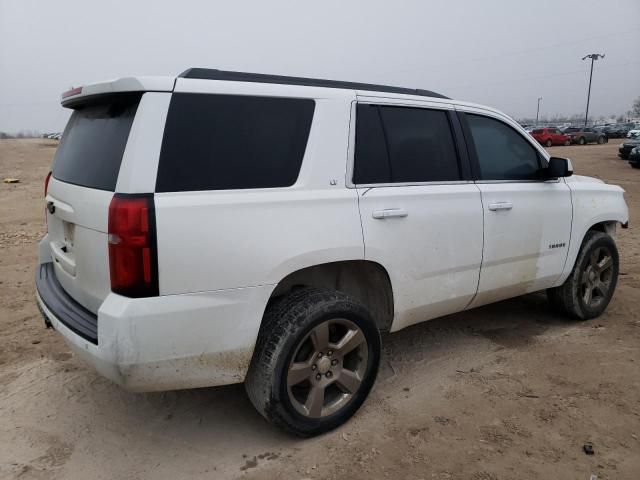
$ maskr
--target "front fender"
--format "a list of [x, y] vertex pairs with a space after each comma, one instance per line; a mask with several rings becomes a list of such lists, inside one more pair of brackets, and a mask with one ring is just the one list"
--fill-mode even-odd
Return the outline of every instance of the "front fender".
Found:
[[556, 286], [562, 285], [571, 272], [573, 268], [586, 233], [596, 225], [604, 223], [619, 223], [624, 225], [628, 224], [628, 207], [624, 199], [624, 191], [620, 186], [606, 184], [599, 180], [586, 177], [576, 176], [565, 179], [571, 190], [573, 211], [571, 238], [563, 273], [556, 283]]

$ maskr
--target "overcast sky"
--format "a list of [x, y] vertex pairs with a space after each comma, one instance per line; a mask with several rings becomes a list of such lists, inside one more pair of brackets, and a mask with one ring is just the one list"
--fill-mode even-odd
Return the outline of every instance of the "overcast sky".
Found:
[[399, 0], [323, 1], [178, 1], [0, 0], [0, 132], [25, 129], [60, 131], [69, 114], [59, 106], [59, 94], [69, 87], [102, 79], [139, 74], [175, 75], [192, 66], [378, 83], [434, 90], [453, 98], [492, 105], [515, 117], [535, 116], [537, 98], [542, 96], [541, 115], [581, 113], [585, 109], [589, 64], [580, 58], [589, 53], [606, 53], [595, 65], [590, 112], [595, 116], [625, 113], [640, 94], [640, 0], [543, 0], [527, 1], [487, 0], [403, 1]]

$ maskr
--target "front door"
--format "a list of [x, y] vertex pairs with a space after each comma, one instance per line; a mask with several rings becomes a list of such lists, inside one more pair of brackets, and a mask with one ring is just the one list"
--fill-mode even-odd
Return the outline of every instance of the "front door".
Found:
[[477, 306], [526, 293], [551, 287], [563, 271], [568, 249], [571, 230], [572, 210], [570, 190], [562, 179], [541, 181], [541, 169], [546, 166], [546, 160], [534, 145], [523, 135], [509, 124], [497, 118], [468, 113], [464, 121], [472, 139], [469, 146], [482, 199], [484, 224], [484, 250], [478, 292], [471, 306]]

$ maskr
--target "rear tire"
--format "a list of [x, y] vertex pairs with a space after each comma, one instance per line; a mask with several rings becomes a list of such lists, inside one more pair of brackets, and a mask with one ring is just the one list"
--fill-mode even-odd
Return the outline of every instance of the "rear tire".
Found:
[[303, 288], [294, 291], [267, 308], [259, 334], [253, 357], [245, 382], [246, 391], [255, 408], [270, 422], [290, 433], [302, 437], [314, 436], [333, 429], [344, 423], [357, 411], [368, 395], [375, 381], [380, 359], [380, 335], [376, 325], [367, 309], [357, 301], [338, 291], [318, 288]]
[[599, 136], [597, 142], [598, 144], [602, 144], [606, 143], [604, 141], [604, 137], [600, 136], [600, 138]]
[[616, 245], [612, 237], [604, 233], [595, 231], [588, 231], [584, 239], [572, 272], [562, 286], [546, 290], [551, 306], [560, 313], [579, 320], [587, 320], [600, 316], [608, 306], [616, 287], [619, 268], [619, 258]]
[[577, 142], [581, 145], [585, 145], [586, 144], [586, 140], [585, 137], [580, 137], [579, 142]]
[[632, 163], [630, 162], [631, 167], [635, 169], [640, 169], [640, 163]]
[[549, 139], [545, 142], [545, 146], [547, 147], [551, 147], [552, 145], [552, 141], [553, 140]]

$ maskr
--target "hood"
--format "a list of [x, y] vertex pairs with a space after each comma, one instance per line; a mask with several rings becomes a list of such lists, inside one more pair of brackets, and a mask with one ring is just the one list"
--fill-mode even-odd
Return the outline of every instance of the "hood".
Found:
[[578, 175], [573, 174], [575, 175], [573, 175], [569, 177], [565, 177], [565, 181], [568, 183], [594, 183], [601, 184], [606, 183], [602, 180], [597, 178], [579, 175]]
[[598, 191], [612, 191], [625, 192], [619, 185], [609, 184], [598, 178], [579, 175], [574, 175], [564, 178], [567, 185], [571, 188], [573, 187], [581, 190]]

